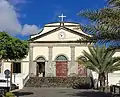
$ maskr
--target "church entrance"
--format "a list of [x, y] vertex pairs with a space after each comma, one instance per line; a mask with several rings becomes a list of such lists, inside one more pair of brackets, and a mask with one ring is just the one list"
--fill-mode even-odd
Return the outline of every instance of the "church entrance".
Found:
[[37, 60], [36, 67], [36, 75], [39, 77], [45, 77], [45, 59], [43, 57], [39, 57]]
[[63, 55], [61, 55], [57, 57], [56, 60], [56, 77], [67, 77], [68, 69], [68, 64], [67, 66], [68, 61], [66, 57]]
[[37, 76], [41, 77], [45, 77], [45, 62], [37, 62]]

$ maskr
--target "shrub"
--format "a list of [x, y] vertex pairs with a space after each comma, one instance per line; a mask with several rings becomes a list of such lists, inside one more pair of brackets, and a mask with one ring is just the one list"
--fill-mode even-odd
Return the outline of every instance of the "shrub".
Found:
[[11, 92], [7, 92], [5, 95], [5, 97], [15, 97], [15, 95]]

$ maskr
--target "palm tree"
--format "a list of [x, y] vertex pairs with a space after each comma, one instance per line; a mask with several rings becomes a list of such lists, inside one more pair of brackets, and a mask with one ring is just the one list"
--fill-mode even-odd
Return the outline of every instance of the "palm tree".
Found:
[[79, 16], [86, 18], [90, 20], [91, 24], [84, 26], [83, 24], [82, 29], [84, 32], [91, 33], [93, 35], [93, 39], [97, 41], [100, 40], [107, 40], [107, 42], [112, 40], [113, 41], [120, 41], [120, 0], [108, 0], [108, 4], [107, 7], [97, 10], [88, 10], [82, 11], [77, 15], [81, 15]]
[[[98, 75], [98, 79], [100, 82], [100, 87], [104, 87], [105, 85], [105, 75], [108, 73], [112, 73], [112, 72], [120, 70], [120, 57], [113, 57], [113, 56], [115, 53], [115, 49], [109, 49], [104, 46], [102, 47], [97, 46], [95, 47], [90, 47], [89, 45], [88, 50], [89, 48], [89, 52], [87, 52], [84, 50], [83, 52], [84, 56], [83, 54], [84, 59], [86, 58], [88, 60], [86, 60], [79, 59], [83, 61], [82, 62], [82, 64], [83, 62], [86, 67], [87, 68], [91, 70], [96, 72], [97, 74], [98, 72], [99, 77]], [[79, 61], [77, 62], [81, 62], [81, 61], [77, 60]]]

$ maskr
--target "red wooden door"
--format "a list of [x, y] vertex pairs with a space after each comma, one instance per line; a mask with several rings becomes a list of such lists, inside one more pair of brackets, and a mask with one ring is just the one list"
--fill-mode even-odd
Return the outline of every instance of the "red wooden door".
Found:
[[81, 76], [87, 76], [87, 68], [86, 70], [85, 66], [78, 64], [78, 75]]
[[67, 77], [67, 70], [68, 72], [67, 67], [67, 62], [65, 61], [59, 61], [61, 62], [56, 62], [56, 76], [59, 77]]

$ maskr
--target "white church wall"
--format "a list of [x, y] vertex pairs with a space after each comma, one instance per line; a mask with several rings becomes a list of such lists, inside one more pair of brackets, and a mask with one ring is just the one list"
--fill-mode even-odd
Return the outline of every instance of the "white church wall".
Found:
[[53, 47], [53, 55], [52, 60], [55, 61], [55, 59], [58, 55], [62, 54], [66, 56], [67, 58], [68, 56], [68, 60], [71, 60], [71, 48], [69, 47]]
[[39, 56], [43, 56], [47, 59], [45, 60], [48, 60], [48, 47], [33, 47], [33, 60], [34, 60]]
[[84, 54], [82, 53], [83, 51], [84, 50], [88, 52], [89, 52], [87, 44], [86, 46], [75, 47], [75, 59], [77, 60], [78, 57], [82, 55]]
[[[75, 41], [79, 39], [83, 37], [80, 37], [80, 36], [69, 32], [62, 29], [58, 31], [57, 31], [46, 36], [39, 38], [41, 39], [37, 39], [34, 41], [72, 41], [70, 40]], [[59, 32], [64, 32], [65, 34], [65, 38], [63, 39], [59, 39], [58, 35], [59, 37]]]

